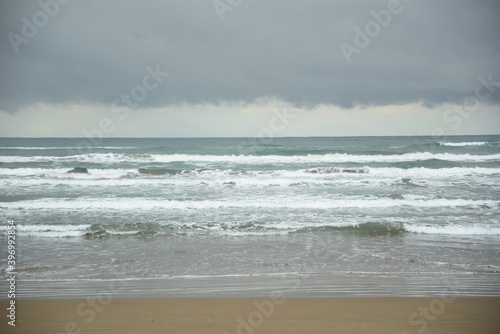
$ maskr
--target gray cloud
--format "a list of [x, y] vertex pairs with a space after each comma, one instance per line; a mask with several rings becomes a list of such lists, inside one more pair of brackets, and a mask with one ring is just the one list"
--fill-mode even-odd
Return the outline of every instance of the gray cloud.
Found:
[[[274, 96], [299, 105], [333, 104], [342, 106], [402, 104], [417, 102], [429, 105], [445, 102], [461, 103], [479, 83], [477, 77], [492, 74], [495, 81], [500, 81], [499, 55], [500, 51], [500, 3], [494, 0], [460, 1], [401, 0], [402, 11], [392, 16], [389, 24], [347, 63], [339, 45], [342, 41], [354, 45], [355, 26], [364, 30], [366, 22], [374, 20], [370, 12], [385, 9], [390, 1], [275, 0], [243, 1], [220, 20], [211, 0], [155, 1], [112, 0], [108, 1], [73, 1], [60, 7], [56, 15], [15, 53], [7, 34], [12, 32], [22, 37], [23, 16], [33, 23], [33, 15], [42, 9], [37, 1], [0, 0], [0, 67], [0, 109], [12, 112], [36, 102], [60, 104], [69, 103], [108, 104], [140, 83], [146, 72], [144, 67], [159, 64], [161, 69], [170, 73], [169, 78], [140, 105], [147, 108], [184, 103], [214, 103], [234, 100], [249, 101], [266, 96]], [[496, 104], [500, 103], [500, 87], [487, 100]], [[45, 4], [53, 0], [40, 0]]]

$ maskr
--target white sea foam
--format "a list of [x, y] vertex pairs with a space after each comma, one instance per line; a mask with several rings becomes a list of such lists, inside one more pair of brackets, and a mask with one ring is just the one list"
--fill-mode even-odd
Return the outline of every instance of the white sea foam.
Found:
[[487, 142], [439, 142], [441, 143], [437, 143], [441, 146], [457, 147], [476, 146], [489, 146], [491, 145]]
[[[67, 173], [71, 168], [57, 168], [53, 169], [41, 168], [0, 168], [0, 178], [10, 179], [28, 177], [36, 183], [38, 178], [43, 178], [44, 183], [53, 179], [58, 182], [62, 179], [71, 180], [95, 180], [112, 179], [123, 180], [124, 183], [139, 182], [150, 179], [154, 183], [164, 179], [174, 183], [176, 180], [197, 181], [211, 181], [219, 179], [225, 181], [229, 179], [236, 181], [243, 181], [247, 180], [258, 183], [262, 182], [267, 184], [269, 180], [296, 182], [332, 179], [361, 179], [373, 180], [377, 178], [385, 179], [410, 178], [417, 178], [421, 180], [451, 178], [456, 179], [468, 179], [474, 176], [489, 176], [500, 175], [500, 168], [484, 168], [480, 167], [468, 168], [459, 167], [434, 169], [430, 168], [418, 167], [408, 169], [388, 167], [369, 167], [357, 168], [358, 172], [352, 172], [353, 168], [333, 167], [319, 167], [310, 169], [292, 170], [250, 171], [237, 171], [230, 169], [192, 170], [181, 170], [176, 174], [152, 175], [142, 174], [136, 169], [89, 169], [87, 173]], [[125, 177], [135, 177], [129, 181]]]
[[137, 169], [89, 169], [87, 173], [67, 173], [73, 168], [56, 168], [52, 169], [42, 168], [0, 168], [0, 177], [4, 176], [21, 177], [37, 177], [47, 179], [53, 178], [56, 179], [92, 179], [115, 178], [120, 178], [130, 174], [131, 173], [138, 174]]
[[490, 226], [491, 225], [471, 224], [470, 226], [464, 225], [455, 224], [439, 225], [431, 225], [405, 224], [405, 229], [409, 232], [425, 234], [433, 234], [456, 235], [500, 235], [500, 227]]
[[359, 163], [382, 162], [399, 162], [422, 161], [435, 159], [440, 160], [456, 162], [475, 162], [500, 161], [500, 154], [480, 155], [443, 153], [437, 154], [426, 152], [417, 152], [397, 155], [368, 155], [336, 154], [314, 155], [287, 156], [275, 155], [259, 156], [237, 155], [216, 155], [162, 154], [88, 154], [58, 157], [59, 156], [35, 156], [31, 157], [15, 156], [0, 156], [0, 162], [5, 163], [53, 162], [92, 163], [112, 164], [125, 162], [142, 164], [155, 162], [160, 163], [185, 162], [226, 163], [237, 164], [288, 164], [311, 163], [339, 163], [352, 162]]
[[1, 203], [4, 208], [19, 208], [33, 210], [73, 210], [77, 211], [88, 210], [114, 210], [127, 211], [167, 209], [182, 210], [200, 209], [245, 208], [292, 209], [329, 209], [352, 208], [380, 208], [409, 207], [429, 208], [444, 207], [473, 207], [477, 208], [481, 206], [497, 207], [500, 201], [490, 200], [444, 199], [397, 199], [370, 197], [346, 196], [342, 198], [309, 198], [297, 196], [296, 198], [282, 197], [276, 197], [252, 199], [212, 200], [171, 200], [156, 198], [96, 198], [64, 199], [46, 199]]
[[[484, 168], [480, 167], [466, 168], [462, 167], [442, 168], [433, 168], [417, 167], [405, 169], [404, 168], [384, 167], [363, 167], [363, 173], [347, 173], [343, 170], [350, 168], [337, 168], [339, 172], [331, 172], [331, 167], [323, 168], [321, 167], [312, 169], [318, 171], [318, 174], [339, 174], [344, 177], [364, 177], [363, 174], [367, 174], [366, 178], [373, 178], [374, 176], [395, 178], [406, 177], [412, 177], [424, 179], [431, 178], [438, 178], [449, 177], [458, 178], [479, 175], [489, 176], [491, 175], [500, 174], [500, 168]], [[311, 169], [302, 170], [302, 171], [307, 172], [311, 171]]]
[[59, 192], [58, 187], [63, 187], [68, 191], [82, 191], [87, 190], [93, 192], [97, 189], [111, 188], [115, 191], [129, 193], [133, 186], [154, 192], [165, 191], [177, 193], [197, 189], [204, 191], [206, 187], [223, 191], [229, 191], [233, 188], [245, 190], [258, 189], [266, 189], [270, 187], [314, 187], [320, 191], [326, 187], [346, 187], [350, 189], [371, 189], [375, 187], [385, 187], [398, 184], [419, 185], [430, 189], [434, 187], [452, 187], [458, 184], [470, 186], [488, 187], [492, 191], [500, 188], [500, 168], [446, 168], [440, 169], [418, 168], [405, 169], [395, 168], [371, 168], [365, 167], [366, 173], [346, 173], [342, 172], [328, 173], [310, 173], [304, 170], [251, 171], [215, 170], [191, 171], [174, 175], [147, 175], [139, 173], [137, 169], [121, 170], [117, 169], [90, 169], [88, 174], [68, 174], [66, 169], [44, 169], [28, 168], [16, 169], [0, 168], [0, 188], [5, 189], [4, 194], [9, 196]]
[[91, 226], [88, 224], [78, 224], [80, 225], [62, 224], [59, 225], [55, 224], [36, 224], [32, 225], [22, 224], [18, 224], [16, 228], [19, 234], [25, 236], [51, 237], [55, 238], [60, 237], [75, 237], [84, 235], [88, 230]]
[[[1, 150], [70, 150], [68, 149], [74, 150], [78, 150], [83, 148], [81, 147], [65, 147], [61, 146], [57, 147], [15, 147], [3, 146], [5, 147], [0, 147]], [[111, 146], [93, 146], [93, 149], [109, 149], [113, 150], [128, 149], [133, 149], [136, 147], [131, 147]]]

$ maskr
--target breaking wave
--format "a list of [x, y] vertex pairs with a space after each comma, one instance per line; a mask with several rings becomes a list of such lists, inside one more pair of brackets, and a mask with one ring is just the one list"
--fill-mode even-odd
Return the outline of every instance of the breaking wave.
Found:
[[313, 232], [328, 233], [341, 233], [356, 234], [366, 236], [393, 236], [410, 233], [423, 234], [452, 235], [500, 235], [500, 227], [493, 227], [486, 225], [476, 224], [469, 226], [454, 224], [437, 225], [413, 224], [402, 222], [367, 222], [344, 224], [319, 225], [314, 223], [296, 225], [278, 224], [268, 224], [259, 222], [245, 221], [246, 222], [226, 223], [158, 223], [153, 222], [104, 224], [99, 223], [74, 225], [69, 224], [63, 225], [48, 224], [26, 225], [18, 224], [18, 234], [25, 237], [56, 238], [88, 238], [92, 239], [111, 238], [146, 238], [177, 234], [196, 233], [237, 234], [241, 235], [250, 234], [264, 234], [309, 233]]
[[500, 154], [480, 155], [443, 153], [416, 152], [412, 153], [385, 155], [359, 155], [335, 153], [336, 154], [287, 156], [277, 155], [256, 156], [248, 155], [201, 155], [179, 154], [116, 154], [112, 153], [102, 154], [97, 153], [69, 156], [34, 156], [30, 157], [18, 156], [0, 156], [0, 163], [30, 163], [53, 162], [114, 164], [119, 163], [136, 163], [140, 164], [149, 163], [196, 162], [234, 163], [235, 164], [286, 164], [309, 163], [341, 163], [352, 162], [356, 163], [385, 162], [404, 162], [434, 160], [457, 162], [477, 162], [500, 161]]
[[490, 146], [492, 145], [488, 142], [441, 142], [437, 143], [439, 146], [456, 147], [478, 146]]

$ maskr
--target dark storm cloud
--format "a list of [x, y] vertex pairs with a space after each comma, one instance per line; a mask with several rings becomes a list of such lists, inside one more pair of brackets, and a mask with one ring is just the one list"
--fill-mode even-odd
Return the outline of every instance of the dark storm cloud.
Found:
[[[499, 56], [500, 52], [500, 6], [498, 1], [449, 1], [401, 0], [398, 11], [366, 44], [356, 44], [356, 26], [364, 32], [366, 23], [375, 20], [370, 11], [381, 12], [396, 0], [379, 1], [283, 0], [278, 1], [220, 0], [218, 14], [213, 0], [171, 1], [70, 1], [57, 0], [58, 8], [53, 5], [55, 0], [28, 1], [0, 0], [1, 68], [0, 91], [0, 108], [9, 112], [37, 102], [56, 103], [98, 103], [109, 104], [123, 93], [129, 93], [134, 86], [141, 84], [147, 66], [169, 72], [170, 76], [142, 102], [141, 106], [165, 106], [184, 102], [198, 103], [234, 100], [250, 101], [265, 96], [274, 96], [299, 105], [332, 104], [343, 106], [400, 104], [418, 102], [430, 105], [443, 102], [461, 103], [480, 83], [477, 77], [492, 74], [493, 81], [500, 82]], [[38, 19], [39, 30], [21, 42], [16, 36], [24, 38], [23, 25]], [[492, 103], [500, 103], [500, 87], [495, 87], [487, 100]], [[339, 45], [343, 42], [357, 49], [346, 58]], [[52, 11], [47, 23], [43, 19], [41, 3]], [[231, 10], [221, 13], [221, 3], [229, 4]]]

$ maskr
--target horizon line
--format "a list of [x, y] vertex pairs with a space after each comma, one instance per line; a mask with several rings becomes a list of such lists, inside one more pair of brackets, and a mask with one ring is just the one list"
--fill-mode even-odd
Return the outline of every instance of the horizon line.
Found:
[[[111, 139], [245, 139], [264, 138], [268, 140], [292, 138], [354, 138], [367, 137], [365, 138], [374, 137], [428, 137], [435, 138], [433, 137], [442, 138], [453, 137], [476, 136], [500, 136], [500, 133], [496, 134], [454, 134], [441, 136], [427, 135], [336, 135], [326, 135], [282, 136], [269, 137], [249, 136], [170, 136], [172, 137], [167, 136], [163, 137], [159, 136], [152, 137], [142, 136], [120, 137], [106, 137], [100, 138], [100, 140]], [[38, 137], [8, 136], [6, 137], [0, 136], [0, 139], [91, 139], [93, 140], [98, 138], [92, 137], [70, 137], [60, 136], [54, 137], [46, 136]]]

